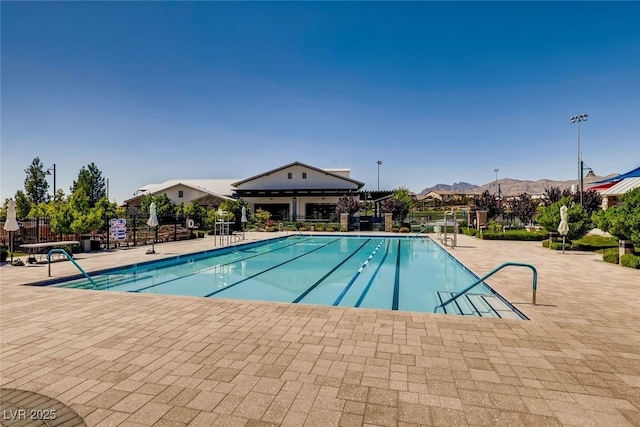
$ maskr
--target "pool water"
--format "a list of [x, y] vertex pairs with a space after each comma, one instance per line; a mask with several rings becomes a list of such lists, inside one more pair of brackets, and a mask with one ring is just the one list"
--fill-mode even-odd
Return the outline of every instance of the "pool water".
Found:
[[[476, 276], [428, 237], [413, 238], [376, 236], [349, 237], [298, 235], [262, 242], [258, 242], [109, 270], [92, 277], [99, 290], [193, 296], [215, 298], [269, 301], [424, 312], [433, 312], [435, 307], [476, 280]], [[504, 317], [513, 311], [489, 288], [483, 284], [473, 288], [473, 293], [458, 300], [447, 307], [446, 313]], [[56, 285], [64, 287], [96, 289], [87, 279], [79, 279]]]

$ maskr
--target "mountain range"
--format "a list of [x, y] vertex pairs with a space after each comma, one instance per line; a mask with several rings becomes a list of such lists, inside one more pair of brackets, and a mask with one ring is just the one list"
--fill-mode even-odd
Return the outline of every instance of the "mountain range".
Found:
[[[554, 186], [560, 187], [560, 189], [567, 189], [576, 184], [577, 180], [560, 181], [548, 179], [541, 179], [536, 181], [520, 180], [509, 178], [502, 178], [497, 181], [500, 187], [500, 190], [503, 195], [517, 195], [525, 192], [532, 195], [544, 193], [545, 189]], [[433, 191], [448, 191], [467, 194], [474, 193], [481, 193], [487, 190], [492, 193], [497, 193], [496, 180], [483, 185], [476, 185], [464, 182], [455, 183], [451, 185], [445, 184], [438, 184], [434, 186], [423, 189], [418, 195], [423, 195]], [[590, 183], [602, 180], [618, 174], [611, 174], [606, 176], [599, 176], [585, 177], [584, 181], [585, 187]]]

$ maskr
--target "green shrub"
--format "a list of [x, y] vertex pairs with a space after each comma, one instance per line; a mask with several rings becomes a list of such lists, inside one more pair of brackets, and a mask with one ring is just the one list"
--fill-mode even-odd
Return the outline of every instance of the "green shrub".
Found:
[[205, 236], [205, 232], [203, 231], [197, 231], [196, 234], [198, 238], [204, 238]]
[[307, 228], [303, 226], [304, 227], [300, 227], [299, 230], [299, 231], [304, 232], [304, 231], [308, 231], [308, 230]]
[[327, 232], [334, 232], [334, 228], [330, 227], [328, 227], [324, 230]]
[[340, 230], [340, 232], [347, 232], [348, 230], [347, 228], [343, 227], [341, 227]]
[[404, 227], [403, 227], [399, 229], [400, 233], [408, 233], [410, 232], [410, 228]]
[[603, 253], [603, 259], [605, 262], [617, 264], [619, 263], [619, 249], [617, 248], [611, 248], [609, 249], [605, 249]]
[[275, 230], [275, 228], [273, 227], [265, 227], [265, 232], [274, 232]]
[[1, 250], [0, 248], [0, 262], [5, 262], [9, 254], [9, 251], [6, 249], [2, 248]]
[[325, 226], [322, 224], [319, 224], [315, 225], [315, 230], [318, 231], [323, 231], [325, 230]]
[[549, 238], [549, 233], [545, 231], [535, 232], [529, 232], [522, 230], [510, 230], [503, 233], [488, 232], [484, 232], [478, 235], [481, 239], [486, 240], [507, 240], [530, 241], [541, 241]]
[[592, 224], [590, 216], [584, 208], [578, 204], [574, 203], [572, 196], [566, 196], [559, 201], [550, 205], [551, 206], [541, 208], [537, 221], [546, 231], [553, 232], [557, 231], [560, 221], [560, 209], [562, 205], [567, 206], [568, 210], [568, 215], [569, 231], [567, 238], [571, 241], [582, 238], [592, 228]]
[[[547, 239], [548, 240], [543, 240], [541, 243], [544, 248], [548, 248], [554, 250], [562, 250], [562, 242], [551, 242]], [[566, 243], [565, 244], [565, 250], [570, 250], [570, 244]]]
[[476, 229], [474, 228], [463, 227], [462, 229], [462, 233], [466, 235], [473, 236], [478, 236], [476, 235], [480, 232]]
[[337, 230], [341, 228], [340, 223], [327, 223], [325, 228], [332, 228], [333, 230]]
[[399, 228], [393, 227], [392, 230], [392, 232], [397, 233], [399, 232]]
[[620, 259], [620, 264], [623, 266], [632, 268], [636, 269], [640, 269], [640, 257], [639, 255], [631, 254], [624, 254]]
[[490, 232], [499, 233], [503, 232], [504, 226], [502, 223], [498, 222], [491, 220], [493, 221], [489, 221], [487, 228], [487, 231]]
[[598, 236], [592, 235], [594, 236], [586, 236], [571, 243], [572, 250], [583, 251], [595, 251], [608, 248], [618, 248], [618, 243], [617, 239], [613, 237]]

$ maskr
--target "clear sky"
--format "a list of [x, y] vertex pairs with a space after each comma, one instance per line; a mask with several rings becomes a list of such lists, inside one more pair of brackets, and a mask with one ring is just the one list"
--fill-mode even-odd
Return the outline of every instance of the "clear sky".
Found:
[[47, 168], [57, 164], [57, 187], [67, 191], [82, 166], [94, 161], [110, 181], [110, 198], [121, 202], [143, 185], [178, 178], [244, 178], [296, 160], [320, 167], [351, 167], [352, 177], [377, 188], [377, 160], [384, 161], [380, 169], [381, 190], [404, 185], [417, 192], [430, 185], [463, 181], [481, 185], [495, 179], [494, 168], [500, 168], [499, 178], [532, 179], [573, 179], [577, 177], [577, 126], [568, 122], [572, 115], [586, 113], [590, 117], [580, 128], [585, 163], [601, 175], [625, 172], [640, 165], [640, 2], [587, 2], [423, 2], [318, 2], [1, 2], [2, 200], [24, 186], [24, 170], [37, 155]]

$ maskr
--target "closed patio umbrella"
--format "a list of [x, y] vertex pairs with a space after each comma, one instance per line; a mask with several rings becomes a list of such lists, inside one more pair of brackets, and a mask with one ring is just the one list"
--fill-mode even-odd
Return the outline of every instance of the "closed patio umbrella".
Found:
[[7, 218], [4, 225], [4, 230], [8, 231], [10, 235], [10, 243], [11, 261], [11, 265], [13, 265], [13, 254], [14, 250], [13, 245], [13, 232], [19, 230], [19, 225], [16, 219], [15, 201], [9, 200], [7, 204]]
[[[157, 217], [156, 208], [156, 206], [155, 202], [152, 202], [149, 207], [150, 216], [146, 224], [150, 227], [157, 227], [159, 224]], [[154, 246], [155, 248], [155, 236], [152, 243], [152, 247], [151, 251], [147, 252], [151, 254], [155, 253]]]
[[247, 220], [246, 211], [246, 207], [244, 206], [242, 206], [241, 213], [241, 220], [243, 232], [245, 229]]
[[558, 232], [562, 235], [563, 239], [563, 252], [564, 254], [565, 246], [565, 238], [569, 231], [568, 218], [568, 209], [565, 205], [560, 208], [560, 214], [561, 220], [558, 228]]

